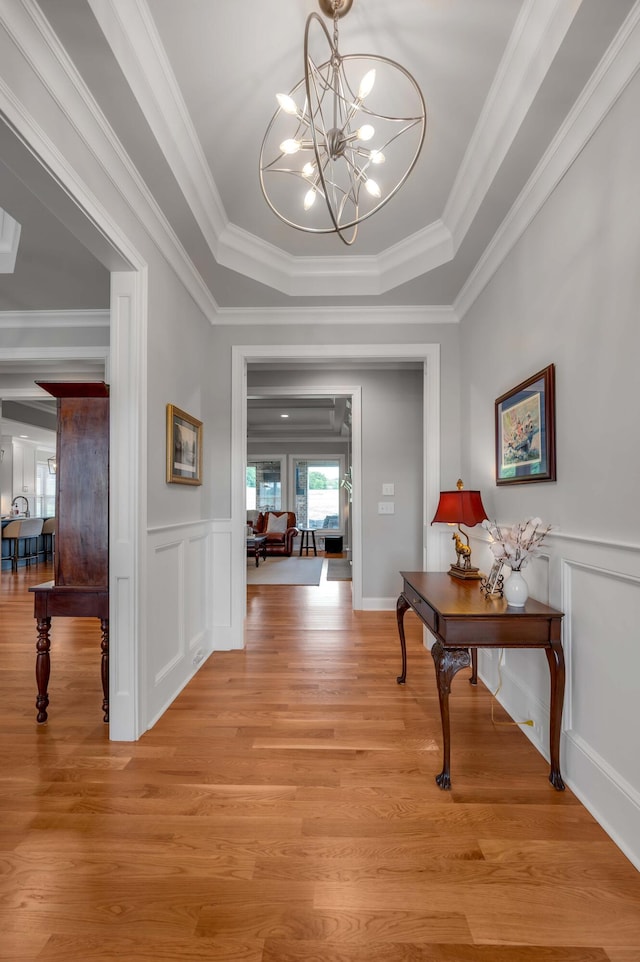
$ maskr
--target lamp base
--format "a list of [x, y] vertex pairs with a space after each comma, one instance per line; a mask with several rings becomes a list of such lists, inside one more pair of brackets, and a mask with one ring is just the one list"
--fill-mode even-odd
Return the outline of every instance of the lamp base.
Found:
[[484, 576], [477, 567], [464, 568], [456, 564], [451, 564], [448, 574], [453, 577], [463, 580], [481, 580]]

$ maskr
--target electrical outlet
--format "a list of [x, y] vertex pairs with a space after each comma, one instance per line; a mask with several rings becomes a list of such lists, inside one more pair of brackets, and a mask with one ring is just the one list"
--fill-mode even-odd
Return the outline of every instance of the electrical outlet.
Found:
[[385, 514], [390, 515], [395, 513], [395, 503], [391, 501], [378, 502], [378, 514]]
[[395, 493], [395, 487], [394, 483], [382, 483], [382, 496], [393, 496]]
[[531, 723], [526, 725], [532, 732], [536, 739], [536, 740], [540, 741], [542, 736], [542, 732], [540, 724], [535, 718], [533, 713], [530, 711], [527, 717]]

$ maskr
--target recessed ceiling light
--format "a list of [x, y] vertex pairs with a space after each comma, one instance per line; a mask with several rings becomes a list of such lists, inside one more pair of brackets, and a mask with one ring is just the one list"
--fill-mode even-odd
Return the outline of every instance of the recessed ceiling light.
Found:
[[26, 439], [30, 438], [29, 437], [29, 436], [25, 434], [22, 434], [18, 436], [21, 438]]
[[284, 413], [279, 416], [284, 419], [289, 418], [289, 414]]

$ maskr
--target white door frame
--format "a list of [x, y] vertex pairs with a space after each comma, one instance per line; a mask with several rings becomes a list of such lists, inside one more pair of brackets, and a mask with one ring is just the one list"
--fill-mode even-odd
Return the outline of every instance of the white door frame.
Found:
[[[423, 498], [423, 567], [427, 570], [438, 570], [440, 566], [439, 538], [427, 522], [437, 508], [440, 485], [440, 345], [436, 343], [409, 344], [303, 345], [232, 345], [232, 448], [231, 452], [232, 570], [237, 574], [232, 580], [232, 621], [237, 624], [243, 624], [246, 608], [246, 568], [244, 534], [246, 519], [245, 499], [247, 414], [247, 365], [252, 362], [269, 361], [330, 361], [377, 362], [393, 360], [399, 362], [423, 362], [423, 433], [422, 440], [424, 485]], [[354, 575], [353, 594], [355, 607], [362, 605], [361, 560], [362, 544], [361, 491], [358, 486], [361, 482], [361, 407], [353, 416], [354, 427], [353, 450], [354, 488], [353, 545]], [[288, 387], [286, 393], [318, 393], [318, 387], [302, 389]], [[353, 392], [353, 387], [333, 386], [330, 392], [344, 394]], [[356, 430], [358, 447], [356, 452]]]
[[[25, 182], [42, 197], [51, 195], [85, 216], [87, 230], [96, 240], [96, 245], [111, 271], [110, 344], [106, 365], [110, 389], [110, 527], [109, 550], [110, 628], [110, 709], [109, 738], [118, 741], [135, 741], [145, 729], [142, 707], [143, 686], [139, 670], [145, 635], [142, 598], [146, 565], [141, 551], [146, 531], [146, 395], [147, 265], [126, 235], [76, 174], [52, 148], [28, 113], [17, 108], [0, 85], [0, 125], [4, 115], [17, 133], [23, 148], [38, 160], [37, 183]], [[16, 349], [26, 357], [39, 354], [42, 359], [79, 356], [72, 348]], [[101, 348], [89, 349], [88, 356], [101, 356]]]

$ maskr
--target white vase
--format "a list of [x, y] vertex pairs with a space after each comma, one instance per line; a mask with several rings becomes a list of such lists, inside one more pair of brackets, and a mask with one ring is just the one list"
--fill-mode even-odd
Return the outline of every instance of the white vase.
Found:
[[529, 592], [527, 583], [519, 570], [513, 570], [504, 583], [503, 594], [507, 602], [510, 607], [524, 607], [528, 597]]

